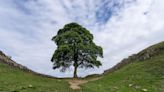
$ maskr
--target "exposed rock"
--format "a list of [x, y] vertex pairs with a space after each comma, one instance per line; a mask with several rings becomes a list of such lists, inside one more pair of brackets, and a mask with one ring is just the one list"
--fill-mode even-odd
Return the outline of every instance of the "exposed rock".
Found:
[[148, 92], [148, 89], [144, 89], [146, 88], [142, 89], [143, 92]]
[[29, 88], [33, 88], [33, 85], [29, 84], [28, 86]]
[[129, 84], [129, 87], [132, 87], [133, 85], [134, 84]]

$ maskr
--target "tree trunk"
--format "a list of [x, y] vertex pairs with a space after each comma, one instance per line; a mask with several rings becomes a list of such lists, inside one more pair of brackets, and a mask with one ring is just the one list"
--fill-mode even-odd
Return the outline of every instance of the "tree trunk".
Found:
[[78, 65], [76, 60], [74, 63], [74, 76], [72, 77], [77, 78], [78, 78], [77, 73], [77, 71]]
[[74, 78], [78, 78], [77, 73], [77, 65], [75, 65], [74, 68]]

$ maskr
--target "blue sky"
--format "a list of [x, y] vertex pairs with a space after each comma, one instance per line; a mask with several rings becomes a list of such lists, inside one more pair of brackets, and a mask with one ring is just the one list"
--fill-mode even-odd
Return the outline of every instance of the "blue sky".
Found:
[[130, 55], [136, 53], [145, 48], [151, 45], [159, 42], [164, 40], [164, 12], [163, 14], [164, 6], [164, 0], [18, 0], [0, 0], [0, 49], [8, 55], [17, 62], [24, 65], [33, 70], [45, 74], [47, 74], [59, 77], [72, 77], [72, 67], [66, 72], [61, 74], [59, 70], [52, 70], [52, 64], [50, 60], [53, 53], [57, 46], [50, 39], [55, 35], [59, 28], [61, 28], [66, 24], [72, 22], [76, 22], [82, 25], [88, 29], [93, 33], [94, 37], [94, 42], [99, 45], [103, 47], [104, 51], [104, 59], [99, 58], [104, 65], [98, 69], [91, 69], [87, 70], [83, 69], [79, 69], [78, 76], [85, 76], [89, 74], [97, 73], [101, 73], [105, 70], [111, 67]]

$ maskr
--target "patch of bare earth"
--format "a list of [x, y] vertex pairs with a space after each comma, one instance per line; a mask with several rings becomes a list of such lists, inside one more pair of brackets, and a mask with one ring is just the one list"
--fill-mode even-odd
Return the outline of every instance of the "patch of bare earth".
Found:
[[81, 79], [72, 79], [68, 80], [69, 84], [70, 84], [70, 88], [75, 89], [80, 89], [80, 85], [84, 84], [90, 81], [94, 81], [100, 79], [102, 77], [96, 77], [98, 78], [86, 79], [87, 80]]

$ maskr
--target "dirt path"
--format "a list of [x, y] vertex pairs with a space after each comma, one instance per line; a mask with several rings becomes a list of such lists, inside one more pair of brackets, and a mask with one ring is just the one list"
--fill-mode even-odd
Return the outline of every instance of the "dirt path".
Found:
[[80, 89], [80, 85], [84, 84], [90, 81], [94, 81], [100, 79], [102, 77], [96, 77], [98, 78], [86, 79], [87, 80], [81, 79], [72, 79], [68, 80], [69, 84], [70, 84], [70, 88], [75, 89]]

